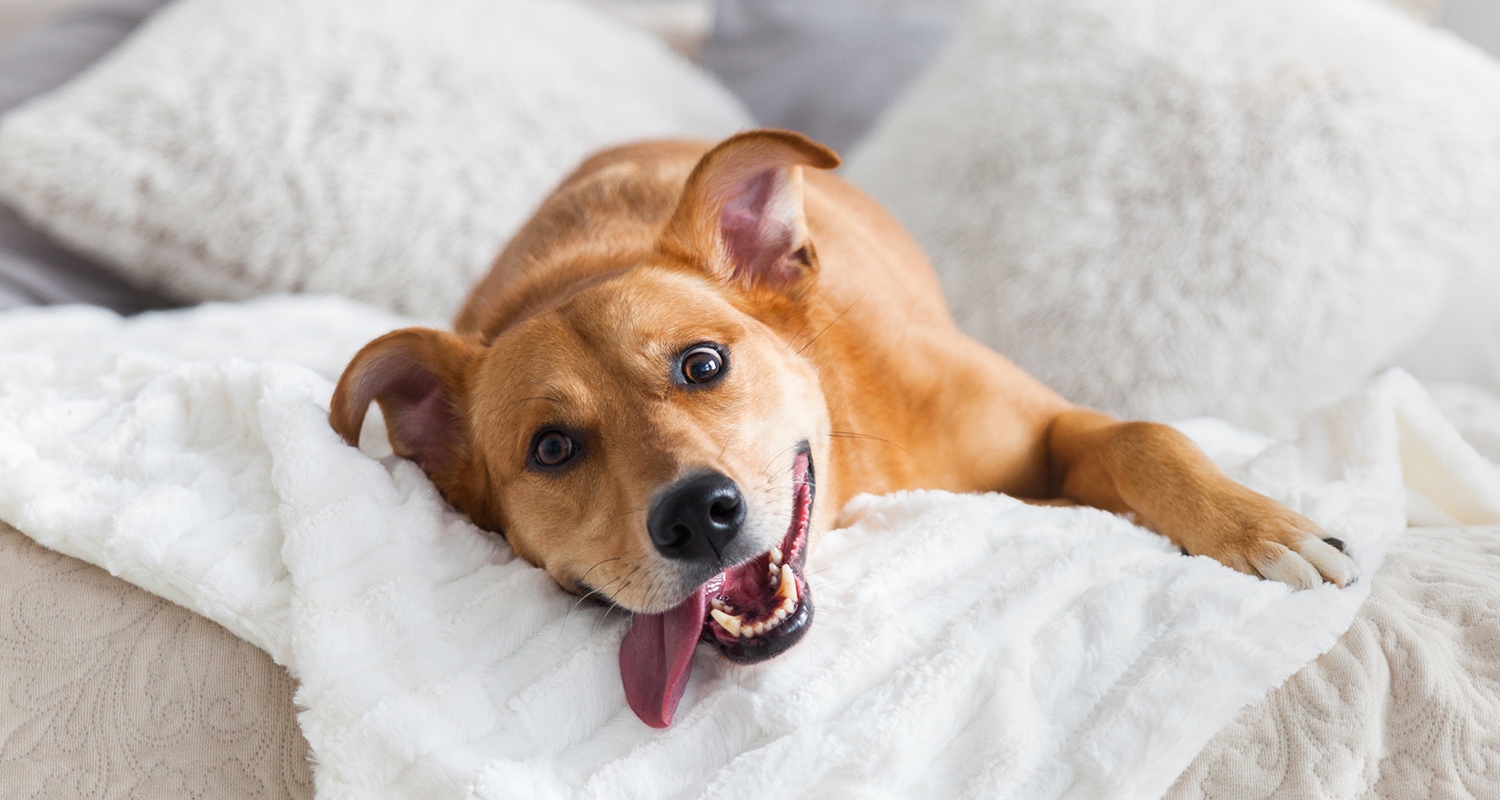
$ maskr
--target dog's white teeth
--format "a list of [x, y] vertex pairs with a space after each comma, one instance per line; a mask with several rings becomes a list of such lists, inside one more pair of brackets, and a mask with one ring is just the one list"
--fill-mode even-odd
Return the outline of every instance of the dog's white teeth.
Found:
[[782, 564], [783, 554], [779, 547], [773, 547], [770, 553], [770, 563], [775, 566], [779, 566]]
[[775, 611], [768, 618], [752, 623], [746, 622], [739, 616], [723, 612], [716, 608], [711, 610], [711, 615], [730, 635], [740, 638], [752, 638], [763, 634], [779, 626], [796, 610], [796, 599], [784, 598]]
[[[771, 582], [776, 591], [777, 604], [764, 619], [750, 623], [741, 616], [732, 612], [729, 604], [717, 598], [710, 598], [710, 615], [731, 637], [748, 638], [759, 636], [779, 626], [796, 611], [799, 597], [795, 574], [789, 565], [783, 564], [778, 566], [774, 563], [768, 566]], [[773, 562], [782, 555], [778, 549], [772, 552]]]
[[741, 624], [741, 619], [737, 616], [729, 614], [716, 607], [711, 610], [711, 616], [732, 636], [741, 636], [742, 627]]
[[780, 584], [777, 590], [777, 596], [785, 600], [789, 599], [794, 604], [798, 598], [798, 591], [794, 573], [789, 565], [782, 565], [780, 572]]

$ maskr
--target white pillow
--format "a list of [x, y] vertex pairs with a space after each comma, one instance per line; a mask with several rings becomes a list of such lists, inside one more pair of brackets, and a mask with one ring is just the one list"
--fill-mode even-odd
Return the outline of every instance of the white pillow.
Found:
[[1485, 268], [1458, 275], [1451, 285], [1434, 324], [1399, 354], [1393, 363], [1425, 381], [1462, 382], [1484, 387], [1500, 395], [1500, 253], [1495, 253]]
[[1453, 269], [1472, 267], [1500, 242], [1500, 67], [1477, 50], [1370, 0], [983, 0], [948, 52], [910, 91], [851, 160], [848, 174], [894, 211], [933, 257], [961, 326], [1075, 400], [1131, 417], [1169, 419], [1210, 414], [1273, 432], [1316, 404], [1349, 390], [1388, 360], [1431, 319]]
[[236, 299], [277, 291], [337, 292], [416, 316], [449, 316], [540, 199], [587, 154], [611, 143], [660, 136], [721, 137], [747, 124], [748, 117], [732, 96], [653, 37], [593, 11], [559, 0], [180, 0], [149, 22], [122, 48], [60, 91], [24, 106], [0, 122], [0, 196], [57, 238], [111, 262], [129, 277], [170, 290], [185, 300]]

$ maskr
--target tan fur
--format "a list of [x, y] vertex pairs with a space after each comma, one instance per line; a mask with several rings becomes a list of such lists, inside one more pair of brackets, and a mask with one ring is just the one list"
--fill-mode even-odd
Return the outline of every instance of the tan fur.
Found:
[[[1161, 425], [1122, 422], [1072, 405], [998, 355], [960, 333], [947, 313], [935, 275], [912, 239], [874, 202], [828, 171], [838, 157], [796, 133], [757, 130], [720, 143], [658, 142], [621, 147], [592, 157], [559, 187], [508, 246], [455, 319], [456, 334], [411, 329], [381, 337], [358, 354], [339, 383], [330, 420], [347, 441], [356, 443], [368, 401], [379, 401], [388, 420], [403, 413], [403, 392], [360, 385], [374, 364], [405, 364], [441, 383], [443, 407], [455, 422], [458, 442], [404, 442], [395, 422], [391, 433], [397, 452], [418, 458], [446, 498], [482, 526], [503, 532], [521, 556], [547, 569], [565, 589], [595, 588], [627, 609], [656, 612], [671, 607], [691, 588], [672, 563], [654, 554], [644, 523], [653, 491], [692, 469], [713, 468], [737, 480], [752, 508], [746, 535], [773, 545], [790, 521], [790, 448], [808, 440], [819, 478], [813, 531], [828, 530], [847, 499], [858, 493], [920, 488], [1004, 492], [1032, 499], [1061, 498], [1137, 516], [1183, 548], [1255, 575], [1300, 575], [1284, 560], [1304, 551], [1336, 583], [1354, 574], [1309, 520], [1227, 478], [1181, 434]], [[768, 164], [780, 164], [778, 197], [802, 200], [790, 213], [792, 242], [758, 273], [776, 276], [774, 286], [734, 268], [731, 248], [714, 227], [726, 188]], [[732, 354], [728, 375], [713, 391], [682, 390], [667, 379], [675, 353], [700, 340], [727, 343]], [[526, 468], [532, 432], [549, 425], [577, 429], [589, 444], [576, 465], [555, 476]]]

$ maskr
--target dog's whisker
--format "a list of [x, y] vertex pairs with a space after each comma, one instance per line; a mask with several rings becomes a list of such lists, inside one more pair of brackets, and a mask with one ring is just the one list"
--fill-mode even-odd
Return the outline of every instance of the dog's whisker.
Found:
[[[766, 460], [761, 466], [759, 471], [763, 474], [768, 474], [774, 464], [787, 461], [786, 456], [797, 451], [799, 444], [793, 444], [777, 451]], [[784, 470], [788, 473], [792, 472], [793, 466], [791, 463], [784, 463], [778, 470]]]
[[604, 564], [621, 560], [618, 556], [601, 560], [592, 566], [577, 580], [577, 584], [588, 587], [588, 591], [579, 598], [570, 609], [565, 618], [573, 613], [586, 601], [595, 596], [606, 597], [601, 589], [594, 587], [587, 583], [588, 576], [596, 569]]
[[830, 438], [873, 441], [885, 444], [895, 448], [909, 455], [913, 455], [907, 449], [885, 438], [868, 434], [850, 431], [841, 431], [835, 430], [830, 432]]
[[868, 291], [851, 303], [842, 311], [810, 340], [796, 351], [799, 355], [819, 339], [851, 310], [868, 296]]
[[802, 324], [788, 339], [784, 351], [788, 351], [793, 347], [800, 336], [807, 331], [811, 324], [810, 320], [804, 317]]
[[[598, 630], [598, 626], [608, 619], [609, 614], [618, 609], [625, 610], [617, 604], [611, 603], [606, 609], [605, 613], [596, 619], [595, 624], [591, 626], [590, 635], [596, 634]], [[628, 590], [635, 574], [640, 570], [641, 566], [639, 564], [619, 580], [625, 581], [620, 590], [621, 595]]]
[[[623, 578], [617, 578], [601, 587], [590, 587], [590, 590], [576, 601], [565, 615], [563, 624], [560, 628], [560, 632], [566, 629], [567, 623], [575, 612], [581, 607], [582, 603], [596, 596], [602, 599], [605, 605], [605, 611], [601, 618], [607, 618], [608, 614], [618, 606], [607, 595], [608, 588], [615, 583], [619, 582]], [[617, 558], [603, 560], [594, 566], [597, 567], [604, 563], [621, 560]], [[594, 567], [590, 567], [591, 572]]]

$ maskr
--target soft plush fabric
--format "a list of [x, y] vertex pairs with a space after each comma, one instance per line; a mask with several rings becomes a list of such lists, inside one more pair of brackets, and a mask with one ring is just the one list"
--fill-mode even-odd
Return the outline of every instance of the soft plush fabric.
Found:
[[738, 102], [657, 39], [565, 0], [283, 0], [181, 0], [157, 14], [117, 51], [73, 83], [7, 116], [0, 125], [0, 196], [62, 240], [106, 259], [126, 275], [192, 300], [247, 297], [277, 290], [338, 292], [410, 313], [447, 317], [544, 194], [589, 152], [610, 144], [652, 136], [727, 136], [747, 122]]
[[304, 800], [312, 796], [311, 769], [292, 703], [295, 683], [260, 650], [199, 615], [144, 592], [80, 561], [46, 549], [0, 522], [0, 797], [34, 800], [77, 800], [81, 798], [252, 798], [259, 800]]
[[[79, 309], [15, 312], [0, 319], [0, 349], [33, 351], [0, 357], [0, 516], [47, 545], [87, 560], [208, 616], [266, 650], [300, 680], [301, 724], [315, 756], [315, 783], [326, 796], [435, 796], [472, 788], [474, 796], [763, 796], [778, 786], [890, 796], [1055, 796], [1066, 789], [1125, 798], [1160, 796], [1218, 727], [1331, 644], [1349, 624], [1369, 585], [1297, 591], [1235, 573], [1204, 558], [1183, 558], [1164, 540], [1096, 509], [1031, 507], [1005, 497], [919, 493], [856, 501], [854, 528], [825, 535], [813, 554], [819, 621], [799, 648], [768, 664], [741, 669], [704, 650], [673, 727], [654, 732], [627, 711], [618, 677], [621, 616], [577, 601], [445, 506], [409, 461], [372, 457], [342, 444], [325, 422], [331, 372], [374, 330], [400, 321], [340, 302], [300, 299], [149, 315], [125, 322], [102, 312]], [[1212, 423], [1188, 428], [1250, 484], [1290, 502], [1346, 541], [1367, 575], [1376, 569], [1385, 540], [1403, 527], [1403, 483], [1437, 512], [1468, 521], [1500, 521], [1500, 475], [1462, 442], [1411, 380], [1397, 372], [1365, 394], [1310, 421], [1301, 438], [1253, 455], [1260, 442]], [[365, 430], [369, 450], [388, 453], [375, 426]], [[263, 359], [301, 358], [317, 369]]]
[[1366, 798], [1492, 798], [1500, 785], [1500, 590], [1500, 525], [1471, 528], [1414, 528], [1395, 540], [1353, 625], [1334, 648], [1240, 716], [1214, 738], [1166, 796], [1167, 800], [1230, 798], [1237, 800], [1362, 800]]
[[1428, 324], [1453, 271], [1481, 267], [1500, 245], [1500, 68], [1478, 51], [1385, 5], [1361, 0], [985, 0], [948, 52], [905, 97], [852, 159], [847, 173], [895, 212], [932, 256], [962, 327], [1077, 401], [1133, 417], [1168, 419], [1209, 413], [1267, 430], [1283, 429], [1304, 410], [1354, 388]]
[[[166, 0], [98, 0], [83, 7], [62, 14], [0, 47], [0, 115], [33, 97], [60, 86], [108, 52]], [[167, 305], [165, 298], [132, 285], [93, 260], [67, 250], [22, 221], [9, 207], [0, 206], [0, 309], [33, 304], [80, 302], [99, 304], [125, 313]]]
[[1500, 390], [1491, 391], [1477, 386], [1459, 383], [1430, 382], [1425, 385], [1442, 412], [1480, 453], [1493, 462], [1500, 464]]
[[[201, 617], [64, 555], [43, 549], [14, 529], [0, 523], [0, 639], [8, 644], [0, 659], [0, 698], [10, 707], [0, 715], [0, 795], [54, 800], [156, 789], [156, 774], [166, 772], [171, 796], [184, 797], [203, 787], [205, 796], [310, 798], [312, 791], [306, 744], [295, 723], [291, 680], [261, 652]], [[1395, 538], [1350, 629], [1335, 646], [1260, 701], [1246, 708], [1204, 748], [1166, 796], [1170, 800], [1235, 797], [1239, 800], [1424, 796], [1423, 786], [1449, 786], [1476, 797], [1500, 782], [1495, 760], [1459, 757], [1458, 752], [1495, 752], [1500, 716], [1500, 660], [1495, 659], [1500, 603], [1500, 527], [1421, 528]], [[141, 690], [122, 693], [113, 690], [121, 673]], [[1491, 426], [1500, 431], [1500, 402], [1491, 397]], [[228, 713], [211, 713], [183, 718], [183, 708]], [[68, 629], [63, 639], [37, 633]], [[162, 731], [164, 714], [179, 723]], [[38, 729], [32, 720], [59, 720]]]
[[1482, 268], [1455, 276], [1433, 324], [1395, 356], [1392, 363], [1427, 381], [1446, 381], [1473, 384], [1500, 393], [1500, 302], [1500, 252], [1496, 252]]

